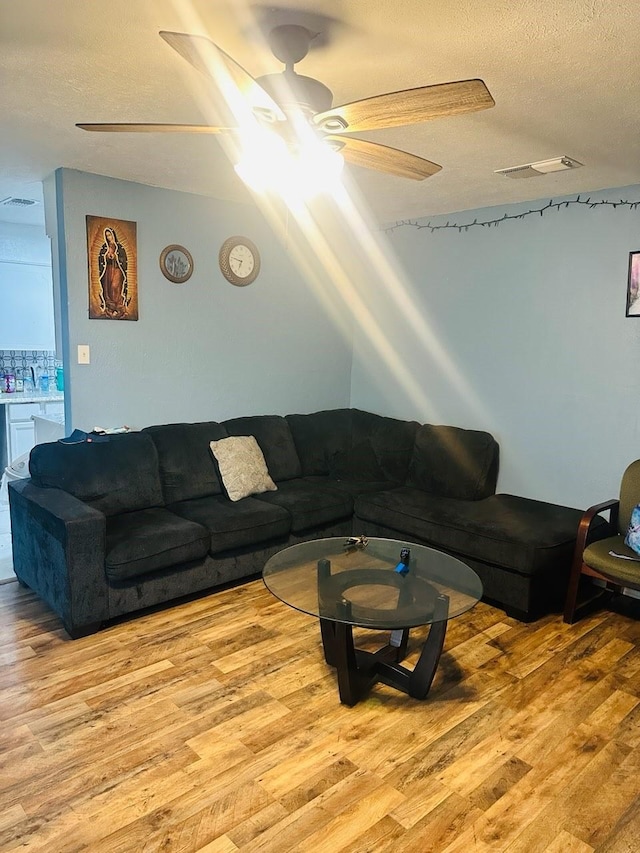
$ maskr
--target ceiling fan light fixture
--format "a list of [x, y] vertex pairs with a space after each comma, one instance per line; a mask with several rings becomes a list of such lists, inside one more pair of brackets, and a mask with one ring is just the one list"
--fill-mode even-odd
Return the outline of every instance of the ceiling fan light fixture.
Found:
[[336, 115], [337, 116], [331, 116], [324, 119], [319, 126], [323, 130], [329, 133], [338, 133], [348, 128], [348, 122], [340, 116]]
[[271, 133], [265, 133], [245, 144], [240, 158], [234, 167], [237, 174], [248, 187], [259, 193], [275, 192], [285, 196], [298, 195], [307, 199], [325, 192], [331, 192], [339, 181], [344, 163], [344, 159], [340, 153], [320, 140], [312, 140], [296, 146], [289, 145], [280, 137]]

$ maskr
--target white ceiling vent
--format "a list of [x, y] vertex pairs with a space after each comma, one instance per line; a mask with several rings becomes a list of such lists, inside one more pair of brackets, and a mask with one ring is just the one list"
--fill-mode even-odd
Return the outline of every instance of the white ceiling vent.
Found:
[[0, 206], [7, 207], [13, 207], [24, 208], [39, 204], [38, 201], [34, 199], [22, 198], [9, 196], [0, 201]]
[[500, 174], [512, 178], [527, 178], [536, 177], [555, 172], [573, 169], [582, 166], [583, 164], [565, 155], [563, 156], [519, 166], [496, 170], [494, 174]]

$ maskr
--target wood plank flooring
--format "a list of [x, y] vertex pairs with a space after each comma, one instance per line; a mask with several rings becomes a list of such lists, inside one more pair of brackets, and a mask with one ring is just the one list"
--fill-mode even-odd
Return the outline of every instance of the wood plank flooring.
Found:
[[[421, 703], [380, 684], [352, 710], [339, 704], [334, 672], [324, 663], [317, 622], [277, 602], [259, 581], [126, 621], [85, 639], [69, 641], [55, 616], [31, 593], [12, 583], [0, 587], [0, 850], [57, 853], [197, 853], [339, 853], [637, 853], [640, 849], [640, 621], [630, 616], [603, 611], [569, 627], [556, 615], [526, 626], [483, 604], [450, 623], [443, 656], [429, 699]], [[409, 644], [413, 660], [425, 632], [414, 630]], [[361, 645], [380, 638], [360, 631]]]

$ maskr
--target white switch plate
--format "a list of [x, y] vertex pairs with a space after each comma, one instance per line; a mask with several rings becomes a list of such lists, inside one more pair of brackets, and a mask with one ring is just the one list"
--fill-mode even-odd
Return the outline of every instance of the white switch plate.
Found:
[[89, 345], [78, 345], [77, 349], [77, 353], [78, 364], [90, 364], [90, 349]]

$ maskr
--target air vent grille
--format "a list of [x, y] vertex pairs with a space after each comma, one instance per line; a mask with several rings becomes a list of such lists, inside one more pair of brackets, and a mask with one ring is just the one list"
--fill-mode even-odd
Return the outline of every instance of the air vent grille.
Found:
[[0, 206], [11, 207], [27, 207], [38, 204], [37, 200], [17, 197], [8, 197], [0, 201]]
[[496, 171], [496, 174], [502, 174], [508, 177], [515, 178], [526, 178], [540, 176], [542, 173], [535, 170], [529, 165], [525, 165], [519, 166]]
[[500, 174], [512, 178], [524, 178], [539, 177], [546, 174], [578, 168], [583, 164], [574, 159], [564, 155], [563, 156], [523, 165], [496, 170], [494, 174]]

